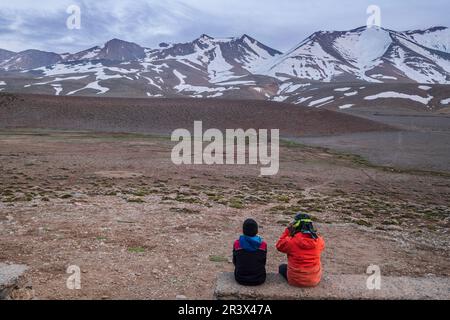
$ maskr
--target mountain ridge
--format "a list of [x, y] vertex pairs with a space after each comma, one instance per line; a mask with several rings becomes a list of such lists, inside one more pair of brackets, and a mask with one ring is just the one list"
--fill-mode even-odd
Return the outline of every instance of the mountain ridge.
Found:
[[60, 54], [36, 50], [26, 50], [17, 53], [0, 49], [0, 91], [59, 94], [68, 95], [98, 95], [164, 97], [174, 97], [178, 96], [264, 99], [297, 103], [303, 103], [307, 97], [303, 96], [309, 87], [327, 83], [337, 84], [342, 83], [371, 83], [450, 84], [450, 29], [440, 26], [421, 30], [399, 31], [376, 27], [370, 28], [364, 26], [345, 31], [317, 31], [284, 53], [265, 45], [247, 34], [235, 37], [217, 38], [204, 34], [191, 41], [180, 43], [162, 43], [155, 48], [144, 47], [136, 43], [114, 38], [101, 45], [77, 52]]

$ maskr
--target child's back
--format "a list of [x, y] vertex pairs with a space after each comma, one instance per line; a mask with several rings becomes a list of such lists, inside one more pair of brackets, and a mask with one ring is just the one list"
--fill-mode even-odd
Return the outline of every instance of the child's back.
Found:
[[314, 287], [320, 283], [322, 275], [321, 254], [324, 249], [325, 245], [324, 239], [316, 233], [312, 223], [311, 217], [307, 214], [299, 213], [295, 218], [295, 220], [285, 231], [277, 242], [276, 247], [279, 251], [287, 254], [288, 260], [288, 264], [281, 265], [279, 269], [280, 274], [288, 280], [290, 285], [303, 287]]
[[233, 251], [233, 262], [235, 266], [235, 280], [242, 285], [253, 286], [259, 285], [265, 282], [266, 278], [266, 269], [265, 269], [267, 254], [267, 245], [257, 234], [258, 229], [257, 224], [254, 220], [249, 219], [244, 222], [244, 235], [241, 235], [239, 239], [234, 242]]
[[287, 228], [276, 245], [276, 246], [279, 251], [287, 254], [288, 258], [287, 278], [289, 283], [294, 286], [307, 287], [317, 286], [320, 281], [322, 274], [321, 255], [325, 245], [323, 238], [319, 235], [317, 239], [312, 239], [309, 234], [298, 233], [291, 237]]

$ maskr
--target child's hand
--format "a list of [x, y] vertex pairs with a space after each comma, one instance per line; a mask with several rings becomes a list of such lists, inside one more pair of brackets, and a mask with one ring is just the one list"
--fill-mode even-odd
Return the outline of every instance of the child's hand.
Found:
[[288, 229], [291, 236], [293, 236], [295, 232], [295, 227], [294, 229], [293, 223], [290, 223], [287, 228]]

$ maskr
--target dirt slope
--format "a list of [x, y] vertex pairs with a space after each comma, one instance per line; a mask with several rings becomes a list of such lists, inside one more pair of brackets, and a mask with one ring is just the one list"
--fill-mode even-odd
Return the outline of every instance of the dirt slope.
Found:
[[131, 99], [109, 98], [73, 97], [60, 97], [40, 95], [0, 95], [0, 128], [26, 127], [37, 128], [79, 130], [89, 130], [107, 132], [130, 132], [167, 134], [178, 128], [192, 128], [194, 120], [202, 120], [205, 128], [216, 128], [220, 129], [231, 128], [268, 128], [279, 128], [281, 136], [324, 135], [333, 134], [390, 130], [388, 126], [364, 119], [327, 110], [320, 110], [281, 103], [260, 101], [237, 100], [191, 99]]

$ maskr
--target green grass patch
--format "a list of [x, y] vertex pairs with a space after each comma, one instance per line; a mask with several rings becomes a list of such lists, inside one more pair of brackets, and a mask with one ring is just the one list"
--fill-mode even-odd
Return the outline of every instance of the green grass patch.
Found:
[[237, 199], [231, 199], [228, 204], [229, 207], [237, 209], [241, 209], [244, 208], [244, 204], [241, 200]]
[[290, 201], [290, 197], [286, 195], [280, 195], [278, 196], [277, 197], [277, 201], [279, 202], [283, 202], [288, 203]]
[[356, 223], [358, 225], [367, 227], [371, 227], [372, 225], [371, 223], [365, 220], [359, 219], [361, 220], [355, 220], [354, 223]]
[[219, 263], [227, 262], [228, 260], [227, 258], [219, 255], [210, 255], [209, 257], [209, 261]]
[[132, 247], [128, 248], [128, 251], [132, 253], [143, 253], [145, 252], [145, 248], [141, 247]]
[[129, 198], [128, 197], [127, 202], [132, 203], [145, 203], [145, 201], [143, 199], [139, 198]]

